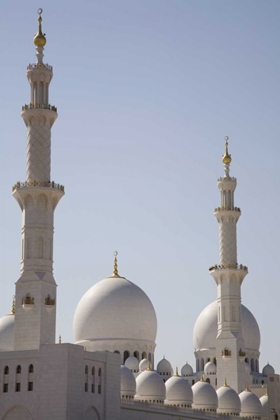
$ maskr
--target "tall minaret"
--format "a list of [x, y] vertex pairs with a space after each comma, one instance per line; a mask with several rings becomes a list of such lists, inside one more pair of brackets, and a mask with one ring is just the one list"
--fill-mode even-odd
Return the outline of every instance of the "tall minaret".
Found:
[[52, 67], [43, 62], [43, 51], [47, 40], [42, 32], [42, 9], [38, 9], [38, 31], [34, 38], [37, 60], [36, 64], [29, 64], [27, 68], [27, 77], [31, 87], [30, 105], [23, 105], [21, 115], [27, 127], [27, 173], [25, 183], [18, 182], [13, 188], [13, 195], [20, 205], [22, 212], [22, 229], [21, 274], [16, 284], [15, 325], [14, 350], [36, 349], [45, 343], [55, 343], [56, 311], [56, 283], [53, 276], [53, 228], [54, 211], [59, 201], [64, 194], [64, 187], [51, 181], [51, 128], [57, 117], [57, 109], [49, 104], [49, 85], [53, 76]]
[[245, 388], [245, 368], [244, 361], [245, 357], [244, 346], [244, 340], [242, 335], [241, 312], [241, 285], [249, 270], [246, 266], [237, 263], [237, 250], [236, 225], [241, 213], [240, 208], [234, 206], [234, 194], [237, 183], [237, 180], [229, 175], [230, 170], [231, 156], [228, 152], [228, 137], [226, 137], [225, 150], [222, 160], [224, 167], [224, 176], [218, 179], [218, 185], [221, 196], [221, 206], [215, 209], [214, 214], [219, 224], [220, 263], [214, 266], [209, 269], [210, 273], [217, 283], [218, 322], [216, 347], [217, 351], [217, 387], [222, 386], [226, 378], [230, 386], [238, 392]]

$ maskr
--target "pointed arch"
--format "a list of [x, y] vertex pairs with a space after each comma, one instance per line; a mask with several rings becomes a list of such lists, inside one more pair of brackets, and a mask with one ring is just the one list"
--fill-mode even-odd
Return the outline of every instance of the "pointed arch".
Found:
[[26, 408], [22, 406], [16, 406], [12, 408], [4, 415], [3, 420], [12, 420], [16, 419], [25, 420], [33, 420], [32, 416]]

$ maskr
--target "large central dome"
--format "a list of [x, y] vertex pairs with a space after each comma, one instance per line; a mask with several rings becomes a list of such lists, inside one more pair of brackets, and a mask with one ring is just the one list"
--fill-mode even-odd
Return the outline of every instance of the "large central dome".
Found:
[[75, 312], [73, 325], [74, 331], [74, 336], [76, 344], [81, 344], [86, 345], [85, 341], [93, 343], [96, 342], [104, 342], [103, 348], [90, 345], [88, 349], [110, 350], [106, 344], [107, 341], [143, 342], [154, 345], [156, 337], [157, 327], [157, 322], [154, 308], [148, 296], [136, 285], [130, 281], [122, 277], [112, 275], [97, 283], [87, 291], [80, 301]]

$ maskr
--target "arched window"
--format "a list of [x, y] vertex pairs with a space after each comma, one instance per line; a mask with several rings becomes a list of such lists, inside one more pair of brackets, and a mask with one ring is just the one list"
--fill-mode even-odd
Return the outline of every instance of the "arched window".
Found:
[[32, 363], [30, 366], [29, 364], [29, 373], [33, 373], [34, 371], [34, 367]]
[[210, 362], [210, 358], [209, 357], [206, 359], [206, 363]]
[[207, 382], [210, 384], [211, 383], [210, 378], [207, 378], [206, 381]]
[[255, 366], [256, 372], [259, 372], [259, 362], [257, 358], [255, 361]]
[[196, 384], [195, 383], [195, 380], [192, 380], [192, 385]]
[[125, 364], [126, 359], [130, 356], [130, 352], [129, 351], [125, 351], [124, 354], [124, 360], [123, 360]]
[[98, 370], [98, 376], [101, 377], [102, 371], [100, 367]]
[[114, 353], [119, 354], [121, 353], [117, 350], [115, 350]]
[[202, 371], [204, 368], [204, 360], [205, 359], [201, 358], [201, 366], [200, 367]]
[[21, 373], [21, 367], [19, 364], [16, 369], [16, 373], [19, 374]]
[[139, 361], [139, 352], [138, 351], [134, 351], [134, 357], [136, 357]]
[[93, 365], [92, 370], [92, 374], [94, 377], [95, 373], [95, 367]]
[[142, 359], [146, 359], [147, 357], [147, 356], [146, 352], [142, 352]]
[[88, 366], [86, 364], [85, 369], [85, 374], [88, 374]]
[[7, 366], [5, 366], [4, 371], [4, 375], [8, 375], [9, 373], [9, 367]]
[[213, 359], [213, 363], [216, 365], [217, 365], [217, 361], [215, 356]]
[[254, 360], [252, 357], [251, 362], [251, 370], [254, 371], [255, 371], [254, 364]]

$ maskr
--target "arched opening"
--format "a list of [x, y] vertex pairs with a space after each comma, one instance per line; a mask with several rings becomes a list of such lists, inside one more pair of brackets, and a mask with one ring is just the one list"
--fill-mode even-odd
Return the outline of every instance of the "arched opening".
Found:
[[119, 354], [121, 353], [117, 350], [115, 350], [114, 353]]
[[146, 352], [142, 352], [142, 359], [147, 359], [147, 353]]
[[206, 378], [206, 382], [210, 384], [211, 383], [210, 378]]
[[206, 363], [210, 362], [210, 358], [209, 357], [206, 359]]
[[251, 370], [254, 371], [255, 371], [254, 360], [252, 357], [251, 362]]
[[213, 359], [213, 363], [217, 366], [217, 361], [215, 356]]
[[19, 374], [21, 373], [21, 367], [19, 364], [16, 369], [16, 373]]
[[139, 352], [138, 351], [134, 351], [134, 357], [136, 357], [139, 361]]
[[98, 370], [98, 376], [101, 377], [102, 373], [102, 371], [100, 367]]
[[95, 374], [95, 367], [93, 365], [92, 370], [92, 376], [96, 375]]
[[201, 363], [200, 370], [203, 370], [204, 368], [204, 360], [205, 359], [201, 358]]
[[130, 356], [130, 352], [126, 350], [124, 353], [123, 363], [125, 363], [126, 359]]
[[259, 362], [257, 358], [255, 361], [255, 366], [256, 372], [259, 372]]
[[32, 363], [30, 366], [29, 364], [29, 370], [28, 368], [29, 373], [33, 373], [34, 371], [34, 367]]
[[4, 375], [8, 375], [9, 373], [9, 367], [7, 366], [5, 366], [4, 371]]
[[88, 365], [86, 365], [85, 368], [85, 374], [88, 374]]

